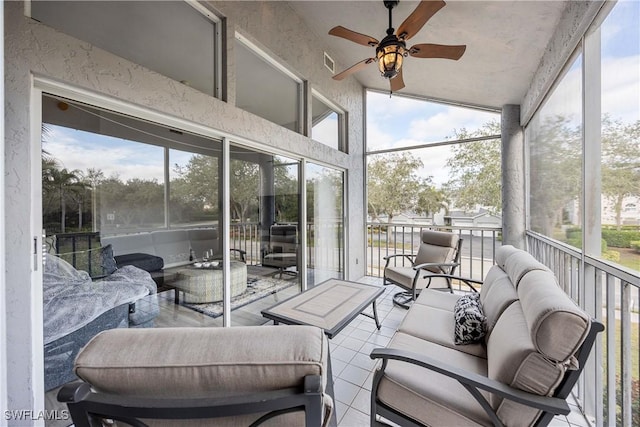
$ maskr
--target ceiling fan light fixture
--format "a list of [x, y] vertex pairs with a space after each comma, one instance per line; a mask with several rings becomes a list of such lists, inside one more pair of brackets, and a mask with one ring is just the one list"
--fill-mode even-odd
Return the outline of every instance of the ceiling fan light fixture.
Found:
[[390, 79], [396, 76], [402, 67], [403, 59], [408, 53], [402, 42], [396, 41], [385, 45], [384, 40], [376, 50], [376, 55], [379, 71], [383, 77]]

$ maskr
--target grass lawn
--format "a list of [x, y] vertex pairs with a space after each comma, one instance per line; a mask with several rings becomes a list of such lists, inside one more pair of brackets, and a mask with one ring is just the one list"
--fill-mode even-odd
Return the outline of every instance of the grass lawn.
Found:
[[[631, 323], [631, 348], [632, 370], [632, 378], [636, 380], [640, 379], [639, 350], [639, 331], [640, 325], [637, 323]], [[615, 335], [616, 349], [616, 370], [619, 375], [621, 371], [621, 341], [622, 337], [621, 330], [621, 320], [616, 319]], [[603, 365], [606, 366], [607, 355], [606, 340], [606, 334], [611, 332], [605, 329], [605, 334], [602, 335], [603, 343]]]
[[640, 271], [640, 253], [633, 249], [627, 248], [610, 248], [620, 253], [620, 264], [628, 268], [638, 271]]

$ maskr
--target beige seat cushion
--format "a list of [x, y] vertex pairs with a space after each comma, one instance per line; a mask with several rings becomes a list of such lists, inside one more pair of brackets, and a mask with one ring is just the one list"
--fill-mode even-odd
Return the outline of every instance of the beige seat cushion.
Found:
[[[310, 326], [255, 326], [257, 327], [115, 329], [102, 332], [93, 338], [78, 354], [75, 364], [75, 375], [92, 385], [95, 390], [117, 394], [150, 397], [212, 397], [238, 395], [301, 386], [305, 375], [321, 375], [326, 390], [328, 350], [327, 338], [321, 329]], [[325, 395], [325, 415], [330, 415], [332, 404], [330, 397]]]
[[445, 292], [438, 290], [426, 289], [420, 293], [414, 304], [416, 304], [447, 310], [453, 312], [456, 303], [460, 296], [459, 294], [453, 294], [449, 292]]
[[[386, 278], [401, 286], [408, 290], [411, 290], [413, 285], [413, 280], [415, 276], [416, 272], [412, 267], [390, 266], [385, 269], [384, 274]], [[447, 281], [443, 278], [433, 278], [430, 283], [428, 279], [422, 278], [430, 272], [421, 269], [416, 287], [417, 291], [423, 289], [429, 284], [429, 288], [448, 288]]]
[[[390, 360], [380, 383], [378, 397], [380, 401], [426, 425], [435, 426], [487, 426], [492, 424], [482, 408], [462, 385], [455, 380], [430, 370], [403, 362]], [[469, 354], [444, 347], [398, 331], [387, 347], [409, 351], [428, 356], [452, 366], [462, 368], [486, 376], [486, 360]]]
[[[453, 349], [482, 358], [486, 358], [486, 351], [484, 343], [476, 343], [465, 345], [456, 345], [454, 341], [454, 331], [455, 321], [453, 311], [436, 308], [418, 304], [414, 304], [405, 317], [399, 327], [397, 331]], [[459, 298], [459, 295], [447, 294], [447, 295]]]

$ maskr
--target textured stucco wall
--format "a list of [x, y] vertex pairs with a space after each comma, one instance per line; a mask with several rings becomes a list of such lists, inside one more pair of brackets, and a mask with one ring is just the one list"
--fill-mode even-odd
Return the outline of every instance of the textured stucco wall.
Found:
[[38, 123], [39, 112], [32, 105], [33, 76], [41, 76], [82, 89], [146, 108], [209, 128], [265, 144], [318, 161], [347, 169], [349, 245], [347, 264], [350, 279], [364, 276], [364, 191], [362, 154], [363, 146], [363, 95], [361, 87], [352, 79], [340, 83], [332, 81], [322, 66], [322, 46], [316, 46], [314, 36], [303, 27], [299, 18], [284, 2], [223, 2], [214, 4], [227, 18], [227, 37], [230, 42], [236, 29], [268, 49], [324, 95], [348, 112], [349, 154], [337, 152], [302, 135], [293, 132], [234, 107], [233, 44], [229, 42], [228, 63], [229, 103], [220, 101], [151, 71], [47, 27], [24, 16], [24, 4], [17, 1], [3, 2], [5, 31], [5, 139], [6, 266], [7, 341], [1, 344], [7, 349], [7, 384], [10, 392], [8, 406], [12, 409], [42, 409], [42, 346], [41, 291], [35, 288], [33, 277], [41, 273], [32, 271], [33, 236], [41, 214], [38, 203], [32, 202], [32, 190], [39, 187], [39, 182], [32, 182], [32, 171], [40, 160], [38, 126], [32, 133], [32, 117]]
[[555, 32], [547, 47], [527, 92], [521, 105], [521, 123], [526, 125], [555, 81], [557, 77], [602, 6], [605, 1], [597, 0], [590, 1], [569, 1], [561, 17]]

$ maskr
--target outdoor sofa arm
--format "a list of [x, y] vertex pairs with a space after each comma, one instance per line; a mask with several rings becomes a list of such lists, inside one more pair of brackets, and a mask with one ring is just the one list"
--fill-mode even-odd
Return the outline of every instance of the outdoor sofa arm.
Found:
[[403, 257], [407, 258], [413, 265], [414, 260], [416, 256], [415, 254], [394, 254], [392, 255], [388, 255], [383, 257], [383, 259], [386, 260], [385, 268], [386, 267], [388, 266], [391, 259], [397, 257]]
[[436, 273], [430, 274], [424, 276], [423, 278], [435, 278], [439, 277], [444, 278], [450, 281], [453, 280], [457, 280], [463, 283], [469, 287], [473, 292], [480, 292], [472, 285], [482, 285], [484, 281], [469, 278], [465, 278], [460, 276], [451, 275], [447, 274]]
[[[454, 379], [464, 386], [482, 407], [496, 426], [503, 426], [497, 415], [480, 391], [484, 390], [506, 399], [557, 415], [568, 415], [571, 411], [566, 401], [560, 398], [543, 396], [531, 393], [512, 387], [476, 373], [452, 366], [430, 357], [410, 351], [388, 348], [375, 348], [369, 356], [373, 359], [384, 359], [380, 371], [385, 371], [388, 360], [397, 360], [425, 368]], [[374, 378], [374, 389], [371, 393], [376, 393], [377, 385]]]
[[94, 416], [122, 421], [136, 427], [147, 426], [138, 419], [171, 419], [175, 420], [213, 418], [235, 416], [253, 413], [266, 413], [252, 423], [250, 427], [258, 426], [277, 415], [298, 411], [303, 407], [305, 411], [305, 425], [320, 427], [322, 417], [318, 409], [322, 403], [322, 378], [317, 375], [306, 375], [302, 389], [290, 388], [225, 397], [175, 398], [155, 398], [120, 395], [93, 391], [90, 384], [83, 382], [73, 382], [62, 387], [58, 393], [58, 400], [68, 405], [75, 427], [89, 427], [94, 425]]

